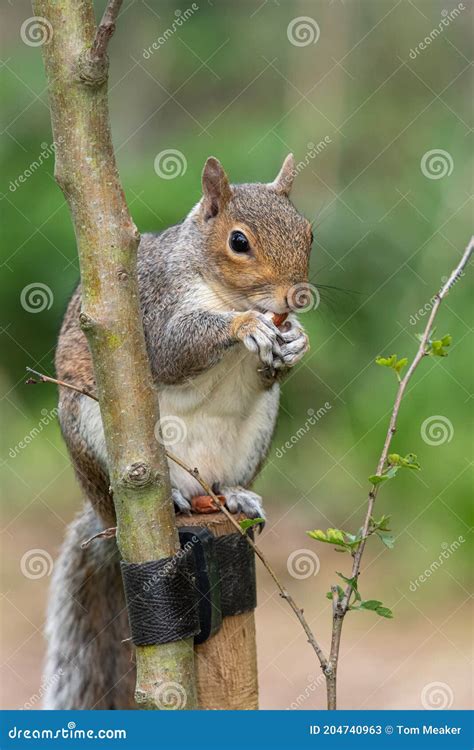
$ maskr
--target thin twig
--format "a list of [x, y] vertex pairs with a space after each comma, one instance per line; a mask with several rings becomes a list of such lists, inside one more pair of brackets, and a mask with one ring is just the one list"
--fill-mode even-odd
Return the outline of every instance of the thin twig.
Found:
[[103, 530], [93, 535], [81, 543], [81, 549], [85, 549], [89, 546], [91, 542], [97, 539], [108, 539], [116, 537], [117, 527], [110, 527]]
[[96, 60], [100, 60], [104, 58], [106, 54], [109, 41], [115, 31], [118, 14], [122, 5], [123, 0], [108, 0], [108, 2], [100, 23], [97, 29], [94, 41], [91, 50], [91, 59]]
[[28, 378], [25, 384], [36, 384], [40, 382], [46, 382], [54, 384], [65, 387], [69, 389], [82, 394], [98, 402], [98, 398], [92, 393], [86, 389], [79, 387], [74, 385], [51, 377], [43, 374], [31, 368], [26, 367], [26, 371], [31, 373], [35, 375], [39, 380], [32, 378]]
[[[464, 270], [467, 265], [474, 250], [474, 237], [472, 237], [460, 261], [445, 283], [434, 297], [434, 302], [416, 354], [404, 377], [400, 381], [390, 419], [382, 451], [377, 465], [376, 476], [382, 476], [389, 452], [391, 443], [396, 430], [399, 411], [406, 388], [421, 360], [427, 355], [427, 348], [436, 315], [442, 302], [458, 279], [462, 276]], [[331, 652], [329, 661], [332, 668], [332, 674], [328, 681], [328, 708], [336, 708], [336, 674], [339, 655], [340, 640], [343, 620], [349, 608], [349, 603], [353, 588], [349, 583], [341, 601], [337, 603], [333, 615], [333, 627]], [[353, 557], [351, 579], [357, 582], [360, 572], [361, 562], [367, 539], [370, 535], [370, 529], [374, 506], [380, 484], [372, 485], [369, 493], [367, 509], [361, 535], [361, 541]]]

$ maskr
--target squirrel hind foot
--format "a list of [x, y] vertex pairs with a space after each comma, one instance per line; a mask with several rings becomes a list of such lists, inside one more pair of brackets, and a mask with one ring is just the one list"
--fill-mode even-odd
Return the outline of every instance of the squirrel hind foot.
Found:
[[242, 513], [249, 518], [261, 518], [265, 519], [265, 512], [263, 508], [263, 500], [259, 495], [241, 486], [235, 487], [225, 487], [221, 488], [221, 493], [225, 498], [225, 502], [226, 506], [231, 513]]

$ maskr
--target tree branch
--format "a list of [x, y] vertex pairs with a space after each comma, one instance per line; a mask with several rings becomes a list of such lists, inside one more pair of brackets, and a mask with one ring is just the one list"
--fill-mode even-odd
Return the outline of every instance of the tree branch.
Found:
[[100, 23], [97, 29], [91, 51], [91, 58], [97, 61], [105, 57], [109, 41], [115, 30], [116, 26], [116, 22], [123, 0], [108, 0], [108, 2]]
[[[435, 318], [442, 302], [458, 279], [462, 276], [474, 250], [474, 237], [472, 237], [459, 262], [445, 283], [433, 298], [434, 302], [416, 354], [404, 377], [400, 380], [394, 403], [383, 447], [376, 470], [376, 476], [380, 477], [384, 471], [393, 437], [396, 431], [398, 417], [403, 397], [408, 384], [421, 361], [427, 354], [427, 347]], [[328, 709], [336, 709], [336, 677], [343, 620], [349, 608], [350, 599], [353, 589], [352, 585], [347, 585], [342, 601], [336, 603], [333, 614], [332, 641], [330, 660], [332, 672], [328, 680]], [[380, 484], [372, 485], [368, 497], [367, 509], [361, 535], [361, 541], [354, 554], [351, 575], [351, 579], [357, 581], [360, 573], [361, 562], [367, 539], [370, 535], [370, 525]]]

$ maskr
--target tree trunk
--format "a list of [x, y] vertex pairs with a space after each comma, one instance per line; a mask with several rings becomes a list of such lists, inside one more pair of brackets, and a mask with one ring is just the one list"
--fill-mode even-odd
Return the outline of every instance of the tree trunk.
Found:
[[[107, 42], [113, 31], [115, 18], [121, 3], [111, 0], [97, 32], [92, 0], [34, 0], [34, 13], [48, 20], [52, 30], [50, 41], [42, 46], [48, 81], [56, 159], [56, 178], [68, 202], [74, 225], [81, 269], [82, 289], [81, 324], [90, 345], [107, 448], [110, 478], [117, 518], [117, 537], [120, 551], [124, 561], [137, 563], [173, 556], [179, 547], [164, 447], [155, 439], [155, 428], [159, 418], [158, 402], [147, 357], [139, 307], [136, 262], [139, 234], [130, 216], [118, 176], [110, 132], [107, 96]], [[137, 648], [137, 677], [136, 700], [144, 708], [161, 708], [163, 692], [169, 684], [178, 685], [181, 697], [179, 708], [196, 708], [193, 644], [190, 640]]]

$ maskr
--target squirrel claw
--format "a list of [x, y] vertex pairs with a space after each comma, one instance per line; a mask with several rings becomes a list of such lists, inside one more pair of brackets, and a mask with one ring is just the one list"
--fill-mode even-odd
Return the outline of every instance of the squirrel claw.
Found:
[[173, 488], [171, 493], [173, 502], [177, 510], [177, 512], [188, 515], [191, 514], [191, 510], [192, 510], [190, 502], [184, 497], [178, 489]]
[[227, 487], [221, 488], [221, 494], [225, 496], [226, 506], [231, 513], [242, 513], [249, 518], [261, 518], [265, 519], [265, 513], [263, 507], [263, 502], [261, 497], [255, 493], [243, 487], [238, 486], [236, 487]]

